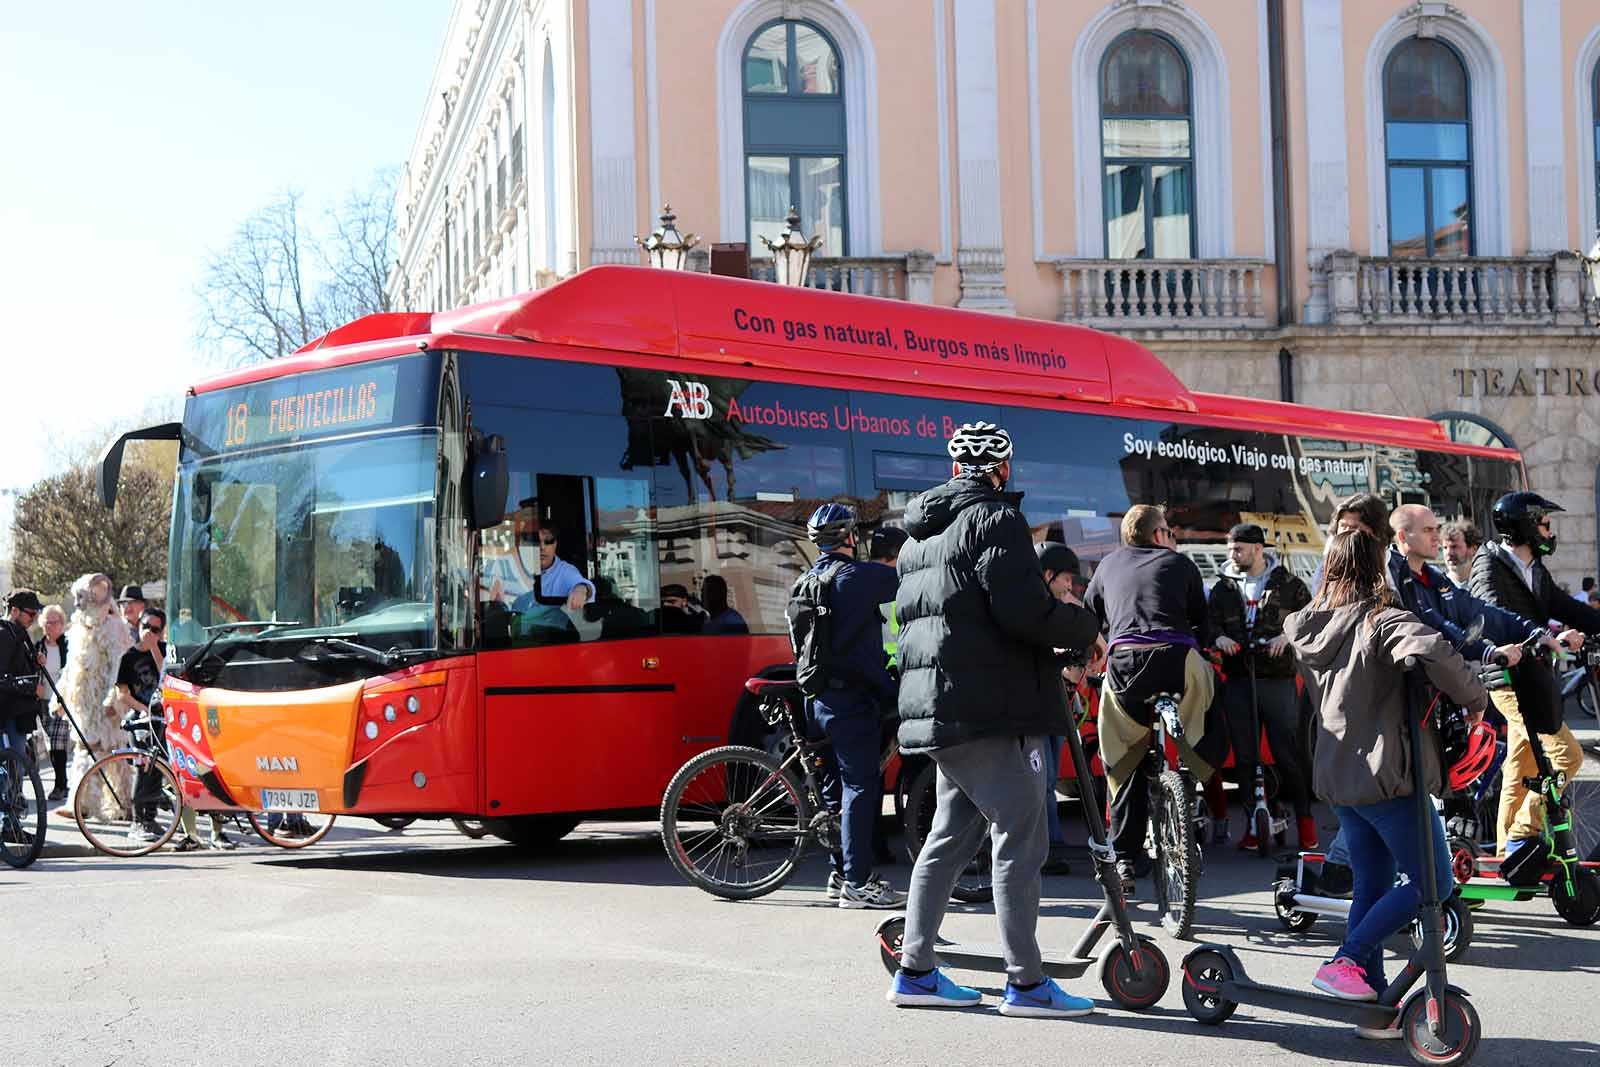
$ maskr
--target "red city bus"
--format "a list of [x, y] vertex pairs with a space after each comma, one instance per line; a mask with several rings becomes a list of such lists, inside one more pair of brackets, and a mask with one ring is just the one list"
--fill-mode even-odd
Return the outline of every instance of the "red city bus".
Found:
[[[958, 424], [982, 418], [1006, 426], [1016, 444], [1013, 483], [1037, 538], [1067, 542], [1090, 567], [1115, 542], [1118, 518], [1133, 502], [1165, 502], [1183, 545], [1210, 577], [1223, 559], [1226, 530], [1239, 520], [1262, 523], [1292, 568], [1310, 574], [1336, 500], [1365, 488], [1483, 522], [1495, 497], [1524, 483], [1515, 452], [1451, 443], [1435, 423], [1192, 392], [1140, 344], [1086, 328], [686, 273], [599, 266], [543, 291], [447, 312], [376, 314], [335, 330], [291, 357], [210, 379], [189, 391], [182, 423], [133, 435], [180, 437], [168, 588], [169, 634], [180, 665], [167, 679], [168, 740], [199, 808], [481, 817], [512, 841], [554, 840], [586, 817], [654, 810], [674, 769], [706, 747], [765, 739], [741, 683], [790, 660], [782, 614], [791, 582], [814, 558], [804, 521], [822, 501], [851, 503], [866, 530], [897, 523], [910, 497], [950, 476], [944, 441]], [[121, 441], [102, 463], [102, 494], [114, 496]]]

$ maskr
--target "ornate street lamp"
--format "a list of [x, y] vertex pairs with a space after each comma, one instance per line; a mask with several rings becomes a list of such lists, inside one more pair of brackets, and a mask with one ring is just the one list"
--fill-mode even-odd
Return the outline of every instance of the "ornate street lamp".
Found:
[[787, 226], [775, 243], [763, 235], [759, 238], [773, 255], [775, 271], [775, 281], [783, 285], [805, 286], [807, 282], [809, 263], [813, 253], [823, 242], [820, 235], [806, 239], [801, 230], [801, 219], [792, 204], [786, 219]]
[[675, 216], [669, 204], [664, 204], [659, 227], [646, 238], [634, 237], [635, 242], [647, 253], [651, 266], [664, 269], [677, 270], [685, 269], [688, 253], [699, 241], [698, 235], [692, 233], [685, 235], [680, 234], [675, 225]]

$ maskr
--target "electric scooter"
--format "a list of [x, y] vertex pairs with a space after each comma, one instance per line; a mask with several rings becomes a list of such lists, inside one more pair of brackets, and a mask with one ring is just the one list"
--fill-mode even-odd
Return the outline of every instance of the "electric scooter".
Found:
[[1253, 653], [1266, 650], [1271, 642], [1256, 636], [1247, 640], [1243, 656], [1248, 668], [1251, 697], [1251, 725], [1254, 755], [1253, 764], [1253, 804], [1248, 825], [1256, 840], [1256, 854], [1265, 859], [1271, 854], [1274, 843], [1282, 844], [1287, 832], [1287, 820], [1270, 805], [1266, 769], [1262, 754], [1263, 737]]
[[[1529, 743], [1538, 774], [1524, 778], [1524, 785], [1544, 797], [1545, 817], [1540, 839], [1523, 847], [1544, 850], [1543, 871], [1531, 885], [1509, 884], [1500, 874], [1501, 857], [1482, 855], [1479, 846], [1469, 838], [1452, 839], [1453, 865], [1461, 897], [1469, 901], [1524, 901], [1548, 895], [1559, 915], [1574, 926], [1586, 927], [1600, 921], [1600, 862], [1580, 859], [1572, 813], [1572, 804], [1567, 776], [1552, 767], [1537, 732], [1529, 731]], [[1512, 684], [1501, 660], [1482, 675], [1487, 689], [1504, 689]], [[1533, 638], [1525, 644], [1524, 655], [1538, 655]]]
[[[1088, 834], [1091, 865], [1105, 900], [1066, 959], [1044, 959], [1043, 970], [1050, 978], [1075, 979], [1097, 964], [1101, 984], [1116, 1003], [1135, 1011], [1146, 1010], [1160, 1001], [1170, 982], [1170, 965], [1153, 938], [1133, 932], [1106, 827], [1092, 789], [1086, 789], [1079, 805]], [[935, 951], [940, 966], [991, 973], [1005, 973], [1005, 957], [996, 947], [966, 946], [941, 939]], [[899, 969], [906, 917], [897, 914], [881, 922], [874, 933], [881, 963], [892, 976]], [[1076, 728], [1066, 731], [1073, 766], [1079, 783], [1091, 783], [1093, 778]], [[1114, 931], [1115, 937], [1096, 958], [1090, 954], [1107, 931]]]
[[[1408, 1051], [1415, 1062], [1446, 1067], [1469, 1062], [1481, 1038], [1481, 1022], [1465, 991], [1448, 983], [1441, 922], [1440, 891], [1434, 861], [1432, 820], [1437, 818], [1426, 789], [1414, 789], [1417, 826], [1423, 847], [1421, 887], [1422, 943], [1377, 1001], [1352, 1001], [1317, 992], [1266, 985], [1251, 980], [1237, 953], [1231, 947], [1209, 944], [1193, 949], [1184, 959], [1182, 993], [1186, 1009], [1197, 1022], [1217, 1026], [1231, 1017], [1240, 1004], [1252, 1004], [1286, 1012], [1380, 1028], [1398, 1024]], [[1408, 657], [1405, 663], [1412, 782], [1423, 782], [1422, 746], [1430, 742], [1424, 733], [1419, 659]]]
[[[1346, 896], [1331, 896], [1313, 891], [1316, 887], [1316, 866], [1327, 860], [1324, 852], [1301, 852], [1294, 866], [1280, 867], [1273, 889], [1274, 910], [1283, 928], [1294, 933], [1303, 933], [1320, 917], [1348, 920], [1351, 899]], [[1474, 931], [1473, 915], [1462, 891], [1456, 890], [1442, 902], [1443, 940], [1446, 961], [1454, 963], [1461, 959], [1470, 946]], [[1411, 923], [1410, 936], [1414, 947], [1421, 946], [1423, 933], [1420, 917]]]

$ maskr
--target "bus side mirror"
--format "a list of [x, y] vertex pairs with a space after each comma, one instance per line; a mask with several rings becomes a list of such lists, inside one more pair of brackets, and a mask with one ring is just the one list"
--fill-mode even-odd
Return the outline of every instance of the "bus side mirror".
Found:
[[505, 517], [505, 502], [509, 487], [509, 467], [503, 439], [500, 435], [487, 435], [474, 453], [469, 473], [470, 524], [472, 529], [479, 530], [491, 528], [501, 523]]
[[126, 432], [110, 443], [101, 455], [97, 468], [97, 495], [104, 508], [112, 509], [115, 503], [125, 443], [130, 440], [181, 440], [181, 424], [173, 422]]

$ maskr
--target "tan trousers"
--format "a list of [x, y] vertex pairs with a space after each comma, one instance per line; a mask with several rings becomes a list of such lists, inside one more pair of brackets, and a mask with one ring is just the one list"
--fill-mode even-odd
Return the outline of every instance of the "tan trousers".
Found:
[[[1538, 771], [1528, 730], [1520, 712], [1516, 696], [1509, 688], [1490, 692], [1495, 705], [1507, 721], [1507, 753], [1503, 768], [1496, 837], [1498, 851], [1503, 855], [1508, 841], [1539, 836], [1543, 825], [1543, 797], [1525, 787], [1523, 778], [1537, 775]], [[1540, 734], [1539, 739], [1552, 767], [1566, 772], [1569, 778], [1575, 776], [1583, 762], [1582, 749], [1569, 727], [1563, 724], [1557, 734]]]
[[[1152, 730], [1131, 717], [1120, 705], [1109, 684], [1102, 684], [1098, 728], [1101, 759], [1105, 768], [1110, 795], [1116, 795], [1148, 750]], [[1190, 649], [1184, 663], [1184, 696], [1178, 707], [1186, 738], [1176, 743], [1187, 766], [1198, 781], [1206, 781], [1214, 770], [1195, 753], [1192, 746], [1204, 737], [1206, 713], [1213, 700], [1216, 676], [1201, 654]]]

